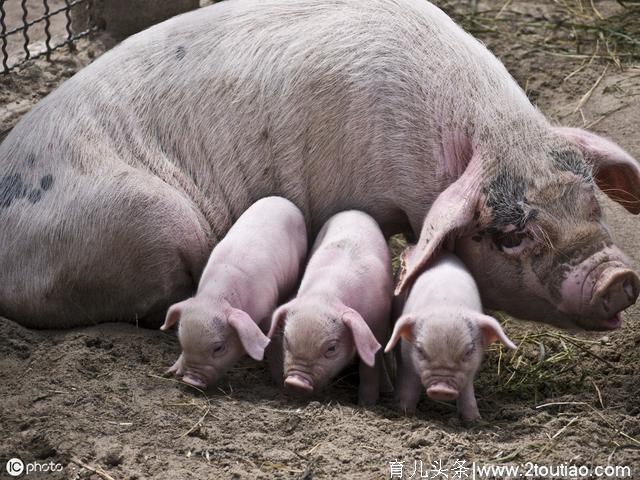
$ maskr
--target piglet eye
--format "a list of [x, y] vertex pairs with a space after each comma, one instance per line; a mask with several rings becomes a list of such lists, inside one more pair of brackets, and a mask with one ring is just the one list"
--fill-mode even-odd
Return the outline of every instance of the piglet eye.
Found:
[[425, 351], [421, 346], [415, 345], [414, 346], [416, 351], [419, 357], [425, 361], [429, 362], [429, 358]]
[[467, 349], [464, 355], [464, 360], [466, 360], [470, 359], [475, 350], [475, 347], [472, 343]]
[[325, 356], [329, 357], [334, 356], [337, 352], [337, 345], [336, 343], [332, 343], [328, 345], [325, 352]]
[[224, 342], [218, 342], [213, 345], [212, 350], [213, 355], [216, 356], [220, 355], [224, 353], [226, 349], [226, 343]]

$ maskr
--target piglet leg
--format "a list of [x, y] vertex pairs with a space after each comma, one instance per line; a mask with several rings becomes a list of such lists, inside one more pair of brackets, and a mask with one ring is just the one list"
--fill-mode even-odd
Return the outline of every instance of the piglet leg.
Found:
[[383, 359], [382, 356], [382, 352], [378, 352], [375, 357], [375, 363], [373, 367], [367, 366], [364, 362], [360, 361], [359, 368], [359, 404], [366, 407], [370, 407], [375, 405], [379, 397], [380, 381], [381, 371]]
[[172, 374], [180, 377], [182, 376], [184, 372], [183, 363], [183, 355], [181, 354], [178, 359], [166, 372], [166, 374]]
[[411, 358], [411, 351], [412, 347], [405, 341], [401, 339], [399, 347], [396, 350], [396, 359], [397, 363], [396, 378], [396, 390], [395, 397], [399, 409], [406, 414], [414, 414], [422, 390], [422, 386], [420, 378], [414, 368]]
[[457, 402], [457, 409], [459, 417], [464, 421], [468, 422], [472, 422], [481, 418], [477, 405], [474, 388], [473, 381], [469, 381], [466, 386], [462, 390]]
[[[373, 367], [369, 367], [360, 360], [359, 373], [360, 378], [359, 389], [359, 404], [365, 406], [373, 406], [376, 404], [380, 394], [381, 386], [385, 387], [385, 382], [390, 384], [385, 366], [385, 361], [383, 348], [380, 348], [375, 356], [375, 362]], [[388, 340], [388, 327], [389, 312], [385, 311], [371, 322], [371, 329], [378, 343], [382, 345]]]
[[275, 335], [265, 350], [265, 359], [268, 365], [270, 373], [275, 384], [279, 387], [283, 387], [283, 376], [284, 378], [283, 370], [282, 337], [281, 335]]

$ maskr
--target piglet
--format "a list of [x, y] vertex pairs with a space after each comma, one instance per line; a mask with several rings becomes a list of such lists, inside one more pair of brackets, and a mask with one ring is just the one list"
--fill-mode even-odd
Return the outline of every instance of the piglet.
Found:
[[[429, 398], [442, 401], [456, 400], [458, 413], [463, 421], [472, 421], [480, 418], [475, 396], [473, 382], [482, 360], [484, 349], [495, 340], [499, 340], [509, 348], [515, 349], [515, 345], [507, 337], [497, 320], [484, 314], [477, 286], [469, 271], [457, 257], [449, 253], [442, 253], [432, 266], [419, 276], [410, 290], [385, 351], [390, 351], [400, 341], [396, 354], [397, 363], [396, 396], [400, 408], [406, 412], [414, 413], [423, 385]], [[403, 252], [403, 264], [410, 266], [412, 261], [412, 247]]]
[[161, 330], [167, 330], [179, 321], [178, 335], [183, 352], [168, 372], [176, 374], [186, 383], [202, 388], [212, 385], [246, 353], [255, 360], [262, 360], [270, 339], [262, 332], [268, 330], [270, 317], [280, 300], [289, 296], [295, 289], [307, 251], [307, 238], [304, 217], [298, 208], [288, 200], [278, 197], [267, 197], [256, 202], [242, 214], [224, 238], [216, 245], [205, 267], [195, 296], [170, 307]]
[[374, 405], [378, 399], [382, 361], [381, 345], [390, 330], [390, 312], [393, 284], [390, 255], [383, 234], [375, 220], [365, 213], [357, 211], [345, 211], [335, 215], [326, 222], [317, 237], [297, 295], [294, 299], [278, 308], [274, 314], [269, 337], [273, 336], [278, 329], [283, 329], [283, 374], [285, 386], [306, 394], [317, 393], [355, 358], [356, 351], [360, 359], [359, 402], [363, 405]]

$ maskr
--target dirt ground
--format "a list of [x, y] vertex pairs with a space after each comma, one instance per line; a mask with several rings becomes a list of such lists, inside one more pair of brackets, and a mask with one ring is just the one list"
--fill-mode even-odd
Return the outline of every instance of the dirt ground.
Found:
[[[177, 357], [180, 349], [175, 336], [126, 324], [109, 324], [65, 331], [32, 331], [0, 318], [0, 475], [9, 479], [4, 469], [7, 458], [61, 464], [61, 473], [31, 474], [27, 478], [179, 479], [232, 478], [363, 479], [390, 478], [390, 461], [403, 462], [405, 479], [422, 463], [424, 472], [436, 461], [451, 469], [456, 460], [483, 464], [596, 465], [629, 466], [635, 470], [630, 478], [640, 479], [640, 307], [629, 309], [623, 330], [612, 333], [569, 333], [508, 319], [504, 328], [520, 348], [514, 353], [491, 350], [475, 385], [483, 421], [467, 429], [458, 421], [453, 406], [422, 400], [415, 418], [398, 415], [389, 396], [373, 409], [358, 408], [355, 372], [336, 381], [324, 396], [307, 402], [286, 395], [271, 383], [265, 367], [247, 360], [235, 368], [221, 384], [205, 393], [163, 377], [163, 372]], [[498, 33], [481, 27], [476, 33], [505, 64], [534, 101], [547, 114], [565, 125], [586, 126], [619, 142], [638, 159], [640, 155], [640, 65], [624, 61], [621, 66], [592, 52], [569, 54], [540, 48], [551, 33], [542, 28], [523, 27], [506, 20]], [[8, 130], [34, 103], [104, 50], [98, 41], [81, 41], [77, 54], [56, 53], [49, 64], [44, 59], [0, 79], [0, 132]], [[604, 199], [607, 219], [618, 243], [640, 267], [640, 221]], [[561, 2], [487, 1], [478, 1], [478, 8], [509, 18], [509, 12], [527, 9], [544, 19], [562, 15]], [[462, 16], [469, 2], [448, 3], [449, 11]], [[612, 3], [596, 2], [603, 16]], [[448, 478], [470, 478], [448, 471]], [[541, 473], [527, 478], [552, 478]]]

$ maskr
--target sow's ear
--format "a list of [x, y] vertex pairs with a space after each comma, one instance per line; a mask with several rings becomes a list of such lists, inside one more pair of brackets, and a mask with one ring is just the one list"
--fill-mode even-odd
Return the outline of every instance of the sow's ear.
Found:
[[255, 360], [259, 361], [263, 360], [264, 352], [270, 341], [270, 340], [260, 329], [250, 316], [245, 312], [239, 309], [233, 308], [228, 317], [229, 325], [234, 328], [238, 335], [243, 347], [249, 356]]
[[406, 292], [447, 240], [452, 239], [472, 225], [480, 196], [481, 160], [480, 155], [474, 154], [463, 174], [456, 181], [451, 184], [438, 196], [426, 215], [417, 244], [411, 253], [410, 261], [407, 265], [403, 275], [399, 280], [395, 293], [397, 295]]
[[399, 281], [403, 279], [406, 275], [407, 270], [408, 272], [411, 257], [415, 248], [415, 245], [409, 245], [399, 254], [399, 265], [398, 270], [396, 274], [396, 280]]
[[350, 309], [343, 314], [342, 319], [343, 323], [351, 330], [357, 352], [361, 360], [369, 367], [373, 367], [375, 363], [375, 355], [381, 347], [368, 325], [359, 313], [354, 310]]
[[576, 145], [582, 152], [585, 157], [594, 167], [595, 180], [599, 188], [613, 200], [619, 203], [632, 213], [640, 214], [640, 166], [634, 158], [613, 142], [595, 134], [576, 128], [559, 127], [555, 130]]

